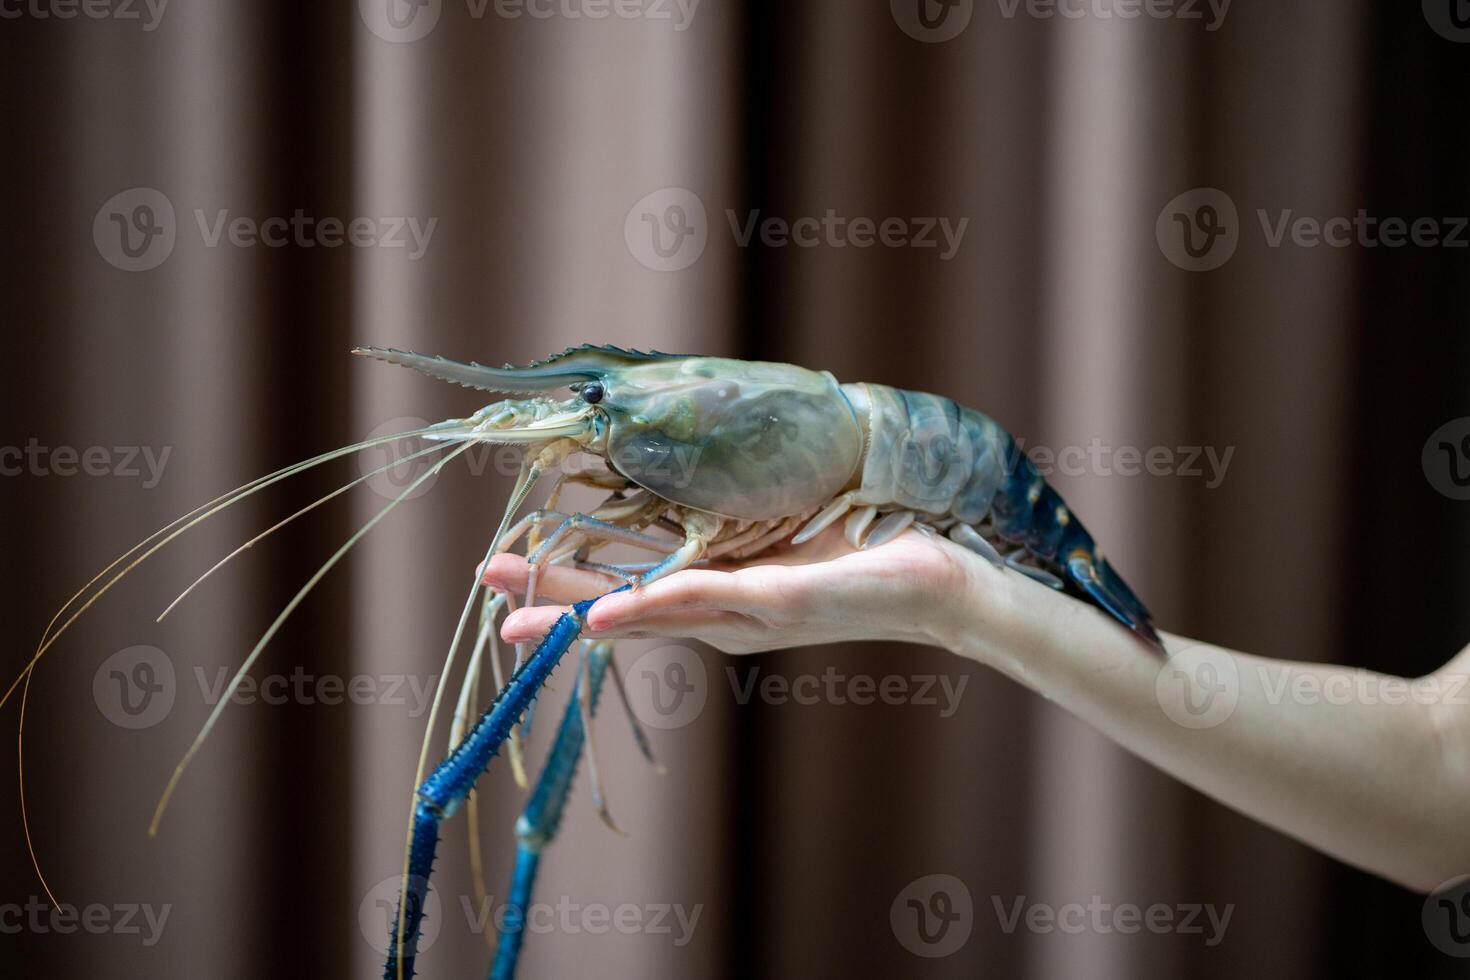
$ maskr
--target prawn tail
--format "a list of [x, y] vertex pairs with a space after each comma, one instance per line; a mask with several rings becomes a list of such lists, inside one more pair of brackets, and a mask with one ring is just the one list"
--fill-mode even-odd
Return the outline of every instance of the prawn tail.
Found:
[[[849, 534], [858, 539], [877, 513], [875, 501], [926, 514], [942, 514], [954, 520], [948, 537], [993, 562], [1097, 606], [1160, 650], [1163, 645], [1151, 623], [1152, 615], [1115, 570], [1103, 558], [1093, 538], [1012, 437], [993, 419], [938, 396], [868, 384], [844, 386], [844, 395], [867, 416], [867, 453], [859, 492], [838, 497], [797, 536], [804, 540], [841, 516], [853, 503], [868, 503], [849, 516]], [[895, 509], [885, 520], [902, 520]]]
[[1152, 615], [1112, 566], [1091, 549], [1078, 547], [1072, 551], [1065, 563], [1068, 578], [1073, 585], [1104, 610], [1150, 643], [1162, 649], [1164, 644], [1151, 623]]
[[1091, 535], [1009, 435], [996, 435], [996, 440], [1004, 448], [1005, 474], [990, 501], [992, 521], [1003, 539], [1022, 545], [1029, 557], [1044, 569], [1057, 574], [1068, 591], [1097, 606], [1161, 651], [1163, 643], [1152, 625], [1152, 615], [1115, 569], [1105, 560]]

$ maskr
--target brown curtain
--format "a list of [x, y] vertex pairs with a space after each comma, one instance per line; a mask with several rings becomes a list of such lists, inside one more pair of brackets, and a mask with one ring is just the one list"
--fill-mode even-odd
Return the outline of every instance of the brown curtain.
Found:
[[[364, 435], [469, 412], [474, 394], [345, 355], [358, 342], [518, 363], [584, 342], [794, 361], [856, 379], [937, 392], [992, 414], [1033, 447], [1203, 447], [1234, 452], [1224, 478], [1063, 472], [1055, 482], [1168, 629], [1272, 656], [1351, 663], [1411, 675], [1433, 668], [1470, 634], [1467, 506], [1437, 492], [1419, 462], [1429, 432], [1469, 412], [1466, 253], [1452, 248], [1274, 247], [1263, 224], [1291, 215], [1467, 215], [1466, 45], [1420, 5], [1300, 2], [1171, 5], [1192, 17], [1039, 16], [1005, 2], [652, 3], [229, 4], [204, 0], [61, 18], [58, 4], [15, 7], [3, 24], [3, 317], [7, 350], [0, 446], [28, 450], [0, 482], [6, 562], [0, 601], [17, 670], [60, 601], [133, 541], [232, 485]], [[1333, 862], [1157, 773], [1041, 699], [941, 651], [871, 643], [730, 658], [702, 649], [706, 708], [686, 726], [652, 733], [668, 777], [641, 762], [610, 699], [597, 738], [619, 837], [595, 819], [584, 780], [543, 870], [539, 898], [573, 908], [573, 927], [528, 937], [524, 977], [1037, 977], [1450, 975], [1420, 926], [1421, 898]], [[107, 909], [102, 928], [63, 931], [39, 907], [12, 780], [0, 780], [4, 974], [20, 976], [369, 976], [380, 970], [381, 882], [397, 874], [423, 715], [469, 581], [511, 485], [493, 464], [455, 465], [382, 523], [298, 610], [260, 661], [257, 677], [306, 677], [308, 695], [232, 706], [183, 781], [157, 840], [145, 836], [156, 795], [212, 705], [209, 696], [317, 565], [404, 486], [401, 473], [309, 514], [214, 576], [160, 625], [152, 620], [175, 593], [240, 542], [387, 458], [370, 453], [272, 487], [179, 539], [96, 605], [46, 659], [28, 696], [25, 758], [32, 836], [60, 902]], [[1005, 929], [1015, 903], [1232, 906], [1223, 942], [1185, 933]], [[740, 244], [750, 215], [789, 220], [843, 218], [968, 221], [954, 255], [939, 247]], [[435, 885], [442, 903], [425, 976], [478, 976], [487, 966], [462, 816], [447, 826]], [[737, 695], [752, 678], [824, 676], [934, 678], [964, 692], [952, 715], [926, 704], [780, 703]], [[910, 882], [937, 873], [962, 881], [974, 911], [968, 942], [947, 958], [917, 957], [890, 926], [890, 908]], [[1211, 271], [1184, 270], [1157, 230], [1167, 202], [1194, 188], [1219, 188], [1235, 207], [1236, 252]], [[232, 244], [228, 221], [293, 216], [358, 219], [407, 247]], [[479, 784], [488, 887], [503, 898], [521, 796], [499, 762]], [[657, 220], [691, 193], [703, 211], [704, 251], [685, 269], [653, 269], [638, 202]], [[161, 656], [174, 673], [172, 704], [155, 723], [127, 728], [103, 696]], [[108, 245], [115, 212], [133, 235], [164, 222], [175, 241], [153, 269]], [[575, 923], [591, 906], [636, 908], [644, 929], [600, 934]], [[531, 755], [537, 766], [571, 682], [564, 667], [540, 712]], [[358, 678], [367, 703], [325, 704], [320, 680]], [[107, 450], [99, 473], [70, 475], [61, 448]], [[686, 943], [675, 915], [652, 922], [665, 905], [699, 916]], [[668, 643], [624, 643], [623, 665]], [[169, 915], [152, 943], [144, 909]]]

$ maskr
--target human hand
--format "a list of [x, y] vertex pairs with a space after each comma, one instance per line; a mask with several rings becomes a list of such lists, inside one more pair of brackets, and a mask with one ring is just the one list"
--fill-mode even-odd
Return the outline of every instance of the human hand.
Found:
[[[588, 610], [584, 635], [588, 638], [661, 637], [697, 639], [728, 653], [746, 653], [786, 647], [855, 640], [890, 640], [945, 645], [956, 607], [972, 585], [977, 559], [945, 538], [911, 530], [876, 548], [857, 551], [847, 544], [838, 525], [810, 541], [746, 561], [684, 570], [636, 591], [607, 596]], [[566, 604], [606, 593], [622, 583], [599, 572], [555, 566], [543, 569], [538, 581], [538, 596]], [[548, 605], [516, 610], [503, 623], [502, 636], [508, 642], [535, 642], [568, 607]], [[521, 555], [497, 555], [485, 569], [484, 583], [513, 594], [524, 593], [529, 567]]]

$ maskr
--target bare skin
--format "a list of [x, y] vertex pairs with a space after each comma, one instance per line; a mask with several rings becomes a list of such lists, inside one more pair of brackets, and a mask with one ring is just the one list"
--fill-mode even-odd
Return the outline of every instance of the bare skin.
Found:
[[[1470, 870], [1470, 835], [1463, 829], [1470, 802], [1470, 646], [1432, 674], [1412, 681], [1350, 668], [1262, 658], [1163, 633], [1170, 661], [1099, 611], [1017, 574], [1000, 570], [941, 537], [909, 532], [871, 551], [853, 551], [835, 528], [808, 543], [748, 563], [682, 571], [639, 591], [606, 597], [587, 615], [587, 638], [676, 637], [700, 640], [730, 654], [853, 640], [887, 640], [935, 645], [992, 667], [1068, 709], [1125, 748], [1219, 801], [1349, 863], [1416, 890], [1429, 891]], [[606, 592], [620, 583], [594, 572], [552, 567], [540, 579], [540, 592], [548, 601], [566, 603]], [[566, 607], [549, 605], [518, 610], [503, 623], [506, 642], [536, 641]], [[485, 582], [511, 592], [525, 589], [527, 566], [520, 556], [500, 555], [486, 568]], [[1196, 720], [1178, 707], [1184, 697], [1226, 708]], [[1236, 700], [1212, 701], [1221, 690], [1235, 692]]]

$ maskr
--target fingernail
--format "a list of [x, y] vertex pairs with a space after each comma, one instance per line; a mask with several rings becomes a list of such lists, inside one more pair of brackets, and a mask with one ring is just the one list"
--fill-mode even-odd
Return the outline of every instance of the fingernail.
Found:
[[616, 608], [610, 611], [599, 604], [594, 606], [588, 615], [588, 625], [597, 630], [604, 630], [610, 628], [618, 622], [618, 618]]

